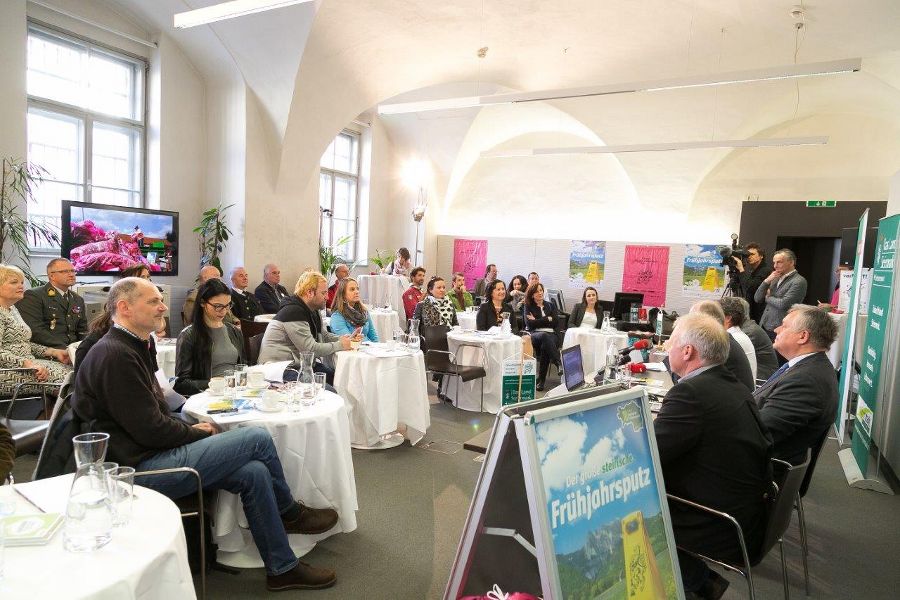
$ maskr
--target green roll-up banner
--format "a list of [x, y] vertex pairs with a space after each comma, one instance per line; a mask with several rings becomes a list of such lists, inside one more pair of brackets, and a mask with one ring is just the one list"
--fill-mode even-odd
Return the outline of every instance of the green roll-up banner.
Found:
[[851, 386], [854, 373], [854, 363], [857, 357], [854, 356], [856, 335], [862, 335], [857, 330], [857, 317], [860, 301], [861, 283], [861, 274], [863, 266], [863, 256], [868, 216], [869, 212], [867, 208], [859, 219], [858, 233], [855, 256], [852, 284], [850, 292], [850, 302], [847, 313], [847, 319], [846, 331], [843, 343], [842, 360], [839, 388], [838, 408], [835, 423], [839, 444], [844, 444], [847, 423], [849, 416]]
[[867, 470], [873, 425], [879, 405], [882, 359], [885, 348], [885, 336], [889, 328], [890, 306], [894, 281], [894, 269], [900, 214], [881, 219], [878, 230], [873, 269], [868, 323], [866, 327], [863, 356], [859, 357], [861, 369], [856, 415], [852, 440], [852, 451], [861, 472], [865, 476]]

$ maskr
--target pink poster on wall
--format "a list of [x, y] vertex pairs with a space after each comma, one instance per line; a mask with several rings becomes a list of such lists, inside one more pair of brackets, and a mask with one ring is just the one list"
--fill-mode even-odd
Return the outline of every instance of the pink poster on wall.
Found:
[[[454, 239], [453, 272], [461, 272], [465, 275], [466, 289], [472, 290], [477, 280], [484, 276], [487, 258], [487, 240]], [[448, 289], [453, 282], [448, 281]]]
[[669, 252], [669, 246], [650, 246], [626, 245], [622, 286], [622, 292], [644, 293], [644, 305], [656, 307], [665, 306]]

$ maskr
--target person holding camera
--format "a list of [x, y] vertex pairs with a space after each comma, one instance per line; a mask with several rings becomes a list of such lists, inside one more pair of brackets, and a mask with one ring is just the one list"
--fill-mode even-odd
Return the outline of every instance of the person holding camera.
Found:
[[765, 261], [765, 252], [756, 242], [746, 244], [746, 255], [747, 265], [745, 266], [741, 258], [734, 256], [734, 263], [743, 292], [743, 297], [749, 302], [752, 320], [759, 321], [766, 306], [765, 302], [756, 302], [754, 297], [756, 291], [764, 280], [772, 273], [772, 268]]

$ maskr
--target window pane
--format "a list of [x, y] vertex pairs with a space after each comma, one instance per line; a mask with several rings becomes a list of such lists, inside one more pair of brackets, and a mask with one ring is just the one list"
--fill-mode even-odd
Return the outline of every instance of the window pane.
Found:
[[28, 94], [82, 107], [86, 96], [86, 91], [83, 84], [87, 61], [87, 49], [58, 39], [30, 33], [28, 37], [27, 71], [27, 88]]
[[352, 173], [353, 160], [352, 159], [352, 139], [349, 135], [341, 134], [334, 140], [334, 169]]
[[83, 122], [77, 118], [30, 109], [27, 116], [28, 161], [38, 165], [47, 170], [47, 178], [66, 182], [83, 183]]
[[355, 260], [355, 222], [339, 219], [333, 219], [333, 236], [335, 242], [347, 236], [354, 236], [346, 242], [337, 248], [337, 254], [342, 257], [349, 260]]
[[132, 192], [94, 186], [91, 191], [91, 203], [107, 204], [119, 206], [125, 206], [140, 207], [140, 194], [136, 192]]
[[330, 209], [332, 204], [331, 197], [331, 175], [324, 173], [320, 173], [319, 198], [319, 204], [321, 208]]
[[90, 56], [88, 73], [89, 109], [102, 113], [139, 120], [139, 114], [137, 114], [138, 99], [136, 98], [135, 75], [136, 68], [134, 64], [126, 61], [116, 59], [107, 55], [96, 52], [92, 52]]
[[[60, 226], [61, 200], [83, 201], [83, 186], [47, 181], [35, 187], [34, 195], [36, 202], [29, 204], [28, 209], [29, 220], [38, 223], [47, 225], [58, 233]], [[35, 248], [49, 248], [48, 244], [41, 240], [31, 239], [28, 244]]]
[[328, 146], [320, 161], [320, 166], [324, 168], [330, 169], [334, 169], [334, 141]]
[[351, 219], [356, 219], [356, 181], [347, 177], [336, 176], [334, 190], [334, 218]]
[[138, 131], [128, 128], [99, 123], [94, 123], [92, 146], [92, 185], [97, 186], [110, 187], [140, 191], [140, 135]]

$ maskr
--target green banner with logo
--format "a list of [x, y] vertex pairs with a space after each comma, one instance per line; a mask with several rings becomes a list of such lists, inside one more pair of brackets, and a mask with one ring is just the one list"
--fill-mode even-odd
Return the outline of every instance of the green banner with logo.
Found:
[[894, 269], [900, 214], [880, 220], [876, 243], [868, 321], [866, 328], [863, 355], [859, 359], [861, 370], [855, 422], [852, 441], [852, 451], [862, 474], [866, 476], [873, 425], [879, 403], [882, 363], [882, 358], [885, 348], [885, 336], [888, 330], [890, 313], [890, 305], [894, 282]]
[[502, 391], [501, 402], [502, 406], [535, 399], [536, 367], [536, 361], [532, 358], [527, 358], [523, 360], [515, 359], [505, 359], [502, 363]]

